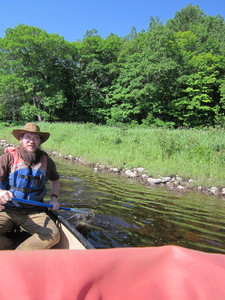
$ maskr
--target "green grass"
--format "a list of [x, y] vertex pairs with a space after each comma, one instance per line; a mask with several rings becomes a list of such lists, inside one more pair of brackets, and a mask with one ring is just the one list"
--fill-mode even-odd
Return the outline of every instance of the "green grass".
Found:
[[[148, 170], [149, 174], [153, 176], [161, 175], [163, 176], [178, 175], [185, 178], [194, 178], [194, 185], [225, 187], [225, 174], [224, 170], [225, 158], [225, 130], [220, 128], [210, 128], [202, 130], [192, 129], [167, 129], [114, 127], [100, 126], [92, 124], [58, 123], [47, 123], [43, 122], [39, 124], [42, 131], [47, 131], [51, 133], [51, 138], [41, 147], [47, 151], [54, 151], [59, 152], [64, 156], [70, 154], [74, 157], [82, 157], [85, 162], [94, 164], [98, 163], [119, 168], [124, 168], [143, 167]], [[20, 126], [15, 126], [7, 127], [3, 122], [0, 126], [1, 134], [0, 138], [5, 139], [11, 143], [16, 144], [18, 143], [11, 134], [12, 129], [17, 128], [22, 128], [23, 124]]]

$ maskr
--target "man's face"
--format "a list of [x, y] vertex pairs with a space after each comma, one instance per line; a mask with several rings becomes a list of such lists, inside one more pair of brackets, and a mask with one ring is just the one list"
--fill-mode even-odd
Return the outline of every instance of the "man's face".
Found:
[[39, 147], [41, 143], [41, 141], [39, 135], [33, 134], [24, 134], [20, 139], [20, 143], [27, 152], [35, 152]]

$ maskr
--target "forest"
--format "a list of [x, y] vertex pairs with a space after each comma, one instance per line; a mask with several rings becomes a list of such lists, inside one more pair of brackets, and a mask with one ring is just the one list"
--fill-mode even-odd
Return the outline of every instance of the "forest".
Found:
[[83, 39], [72, 42], [67, 41], [57, 34], [51, 34], [39, 28], [21, 24], [13, 28], [6, 28], [4, 37], [0, 39], [0, 120], [21, 121], [73, 122], [80, 123], [91, 123], [107, 125], [114, 125], [125, 124], [133, 126], [158, 126], [170, 128], [198, 128], [210, 126], [217, 126], [225, 127], [225, 24], [223, 16], [219, 15], [215, 17], [204, 13], [199, 6], [190, 4], [174, 14], [174, 18], [170, 19], [164, 24], [157, 18], [150, 17], [148, 29], [137, 32], [134, 26], [126, 37], [120, 37], [112, 33], [104, 39], [98, 33], [97, 29], [87, 31]]

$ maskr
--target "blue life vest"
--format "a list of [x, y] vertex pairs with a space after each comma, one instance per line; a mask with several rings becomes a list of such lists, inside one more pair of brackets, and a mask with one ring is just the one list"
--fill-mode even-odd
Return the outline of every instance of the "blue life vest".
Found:
[[6, 190], [6, 186], [7, 185], [3, 184], [3, 182], [0, 182], [0, 189], [2, 190]]
[[39, 162], [31, 167], [26, 164], [18, 155], [17, 151], [13, 151], [9, 153], [11, 153], [12, 157], [11, 172], [10, 172], [8, 184], [9, 184], [9, 190], [13, 193], [14, 197], [24, 199], [38, 201], [42, 201], [46, 192], [46, 185], [47, 179], [46, 175], [47, 167], [47, 155], [42, 155]]

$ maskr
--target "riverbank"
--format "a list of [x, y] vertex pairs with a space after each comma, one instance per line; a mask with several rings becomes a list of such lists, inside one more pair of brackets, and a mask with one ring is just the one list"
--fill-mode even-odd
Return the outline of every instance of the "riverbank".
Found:
[[[202, 192], [207, 195], [219, 196], [225, 199], [225, 188], [218, 187], [214, 186], [210, 187], [202, 186], [196, 186], [194, 183], [194, 179], [191, 178], [187, 179], [181, 177], [177, 175], [167, 176], [163, 176], [159, 175], [156, 177], [152, 177], [149, 173], [149, 171], [142, 167], [138, 167], [130, 169], [120, 169], [115, 167], [103, 165], [98, 163], [97, 164], [93, 164], [83, 161], [82, 157], [74, 157], [71, 155], [67, 155], [62, 158], [75, 162], [74, 163], [84, 164], [94, 169], [95, 172], [111, 172], [119, 174], [129, 179], [135, 180], [144, 185], [151, 187], [155, 187], [159, 186], [180, 192], [184, 193], [190, 191]], [[49, 155], [60, 157], [62, 157], [61, 153], [53, 151]]]
[[[135, 180], [147, 186], [161, 186], [181, 192], [193, 190], [207, 194], [224, 197], [225, 195], [225, 179], [223, 169], [225, 158], [225, 133], [223, 129], [191, 130], [179, 130], [140, 128], [123, 128], [100, 126], [91, 124], [51, 123], [40, 123], [41, 130], [51, 132], [51, 137], [46, 144], [43, 144], [43, 149], [53, 156], [59, 156], [77, 163], [89, 165], [97, 172], [114, 172], [126, 177], [131, 180]], [[23, 126], [5, 126], [5, 124], [0, 124], [1, 133], [3, 138], [1, 142], [2, 146], [12, 145], [16, 141], [10, 132], [15, 128], [20, 128]]]
[[[192, 191], [201, 192], [207, 195], [211, 195], [223, 197], [225, 198], [225, 188], [220, 188], [214, 186], [210, 188], [209, 187], [197, 186], [193, 185], [194, 180], [190, 178], [187, 180], [177, 175], [171, 176], [160, 176], [154, 177], [150, 176], [148, 170], [142, 167], [139, 167], [131, 169], [120, 169], [116, 167], [108, 166], [97, 163], [95, 164], [86, 162], [80, 157], [74, 157], [71, 155], [62, 156], [61, 152], [53, 151], [47, 153], [53, 157], [57, 157], [65, 159], [75, 163], [82, 164], [86, 165], [92, 168], [96, 172], [111, 172], [116, 173], [129, 179], [135, 180], [144, 185], [148, 187], [155, 187], [159, 186], [180, 192], [184, 193], [185, 192]], [[8, 143], [8, 141], [4, 140], [0, 140], [0, 146], [4, 148], [7, 147], [16, 146], [16, 145]]]

